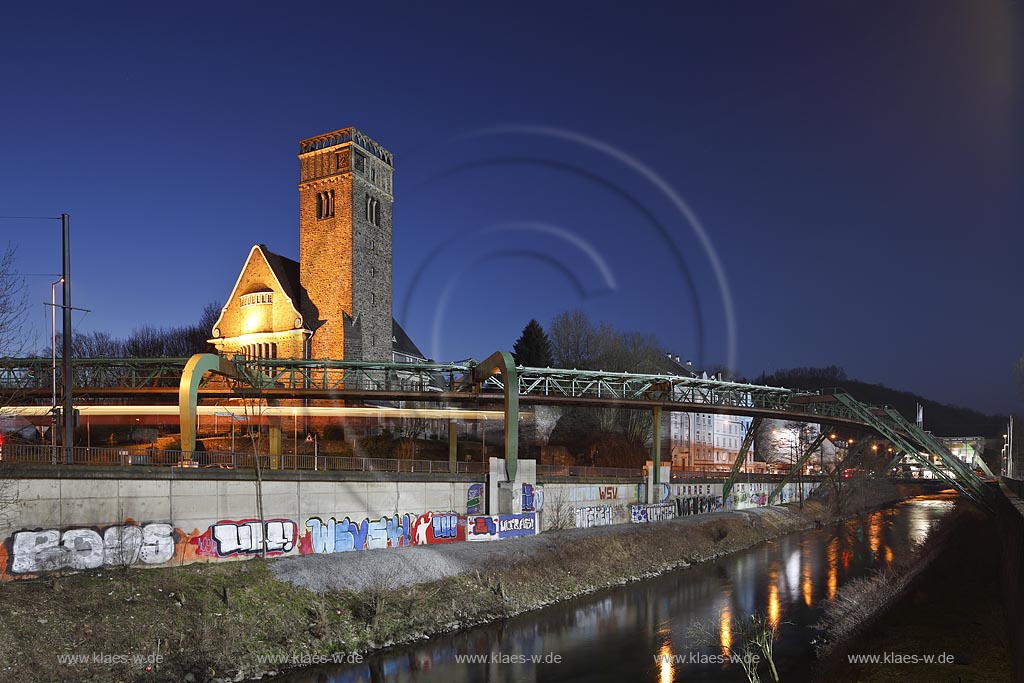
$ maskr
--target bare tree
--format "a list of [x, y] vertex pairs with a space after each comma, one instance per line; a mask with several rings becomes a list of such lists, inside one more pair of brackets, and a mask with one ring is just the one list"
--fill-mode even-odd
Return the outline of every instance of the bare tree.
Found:
[[552, 355], [556, 366], [569, 369], [590, 369], [596, 354], [595, 346], [598, 332], [583, 312], [579, 310], [573, 310], [556, 315], [551, 324], [550, 339]]
[[753, 613], [743, 620], [729, 616], [729, 631], [731, 635], [728, 641], [721, 640], [721, 622], [713, 623], [697, 622], [690, 627], [689, 635], [695, 642], [705, 645], [715, 645], [720, 648], [728, 663], [740, 663], [749, 683], [762, 683], [759, 667], [762, 661], [767, 662], [771, 680], [776, 682], [780, 680], [774, 661], [774, 643], [778, 636], [778, 623], [759, 613]]
[[25, 280], [16, 269], [15, 261], [16, 253], [14, 247], [9, 244], [0, 253], [0, 357], [15, 357], [23, 355], [26, 347], [27, 295]]
[[399, 457], [403, 459], [415, 459], [415, 445], [417, 440], [424, 438], [431, 425], [431, 420], [427, 418], [417, 417], [410, 417], [408, 418], [402, 418], [393, 433], [401, 442], [398, 451]]
[[[15, 250], [9, 243], [0, 254], [0, 357], [14, 357], [24, 355], [27, 335], [27, 291], [24, 279], [16, 269]], [[0, 443], [0, 526], [5, 526], [18, 504], [18, 483], [9, 476], [9, 461], [4, 463], [2, 447]], [[10, 407], [18, 398], [12, 395], [6, 400], [0, 400], [0, 417], [7, 415]]]
[[245, 379], [233, 378], [230, 382], [235, 392], [241, 394], [241, 401], [246, 419], [247, 431], [251, 446], [255, 479], [256, 512], [260, 523], [262, 541], [260, 552], [261, 557], [266, 558], [267, 546], [263, 491], [263, 464], [261, 455], [263, 418], [268, 402], [263, 393], [266, 381], [260, 370], [250, 370], [251, 376]]

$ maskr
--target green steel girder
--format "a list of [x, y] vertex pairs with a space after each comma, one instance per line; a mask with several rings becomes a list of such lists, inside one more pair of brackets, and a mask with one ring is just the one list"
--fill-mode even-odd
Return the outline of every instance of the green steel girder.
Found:
[[728, 497], [745, 461], [748, 452], [754, 440], [754, 436], [759, 429], [763, 420], [759, 417], [755, 417], [751, 423], [743, 439], [740, 450], [731, 468], [730, 473], [723, 485], [723, 492], [722, 497], [723, 505], [727, 503]]
[[[188, 358], [76, 358], [73, 362], [73, 382], [75, 387], [92, 388], [126, 388], [141, 389], [157, 387], [177, 387]], [[0, 358], [0, 389], [9, 395], [25, 390], [50, 388], [54, 373], [52, 358], [35, 357], [31, 358]], [[62, 382], [62, 368], [58, 361], [56, 369], [58, 387]]]
[[810, 457], [822, 444], [826, 436], [827, 430], [825, 425], [822, 425], [821, 431], [815, 438], [803, 454], [792, 465], [791, 469], [770, 493], [768, 499], [769, 505], [779, 495], [786, 485], [801, 469]]
[[496, 352], [470, 369], [470, 385], [479, 388], [489, 379], [500, 373], [504, 381], [505, 461], [507, 481], [515, 481], [518, 465], [519, 383], [517, 379], [517, 368], [511, 354], [507, 352]]
[[841, 475], [842, 471], [851, 466], [856, 459], [866, 451], [871, 444], [871, 439], [865, 438], [859, 441], [856, 445], [848, 449], [847, 453], [837, 467], [838, 471]]
[[291, 389], [318, 389], [326, 391], [350, 389], [390, 391], [420, 391], [424, 392], [454, 390], [468, 379], [472, 365], [466, 364], [371, 362], [361, 361], [261, 359], [247, 359], [237, 355], [232, 361], [238, 367], [240, 375], [251, 378], [268, 387]]
[[[972, 468], [958, 458], [938, 439], [931, 434], [905, 419], [897, 410], [886, 406], [885, 411], [887, 415], [914, 437], [932, 453], [938, 455], [945, 462], [956, 463], [957, 471], [964, 476], [976, 476]], [[982, 469], [988, 476], [993, 476], [987, 465], [979, 458], [975, 458], [980, 462]]]
[[179, 385], [179, 412], [181, 443], [181, 449], [186, 463], [195, 449], [196, 435], [196, 417], [199, 385], [206, 374], [212, 372], [228, 376], [235, 375], [236, 367], [224, 357], [214, 354], [196, 354], [190, 358], [184, 366]]
[[887, 418], [892, 421], [896, 428], [901, 430], [911, 438], [926, 451], [939, 458], [942, 463], [962, 481], [977, 485], [980, 490], [987, 494], [987, 488], [970, 467], [951, 454], [945, 447], [938, 443], [928, 434], [914, 424], [909, 422], [896, 410], [886, 407], [881, 410]]
[[656, 486], [660, 484], [661, 452], [661, 418], [662, 410], [660, 406], [656, 406], [653, 410], [652, 439], [652, 460], [654, 469], [653, 476], [653, 485]]
[[[863, 438], [855, 446], [849, 447], [845, 456], [836, 465], [835, 476], [841, 478], [846, 468], [851, 467], [859, 456], [865, 452], [871, 443], [871, 439]], [[819, 488], [828, 483], [834, 488], [835, 484], [826, 476], [819, 485]]]
[[983, 507], [987, 507], [988, 491], [984, 484], [972, 474], [967, 478], [952, 477], [940, 468], [936, 468], [929, 458], [920, 456], [919, 448], [912, 443], [910, 438], [901, 433], [900, 427], [905, 427], [908, 423], [900, 417], [897, 421], [883, 411], [882, 416], [876, 414], [874, 409], [860, 403], [846, 392], [835, 392], [836, 399], [845, 405], [864, 422], [885, 438], [920, 462], [938, 477], [951, 485], [967, 497]]

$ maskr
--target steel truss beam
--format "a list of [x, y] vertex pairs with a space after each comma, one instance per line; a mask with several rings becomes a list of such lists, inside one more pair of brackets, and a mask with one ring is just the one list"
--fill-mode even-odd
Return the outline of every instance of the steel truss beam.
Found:
[[739, 453], [734, 461], [728, 477], [723, 485], [723, 492], [722, 497], [723, 505], [727, 504], [728, 497], [745, 461], [748, 452], [754, 440], [754, 436], [759, 429], [763, 420], [759, 417], [755, 417], [751, 423], [743, 439]]
[[[958, 458], [938, 439], [931, 434], [905, 419], [891, 407], [887, 407], [883, 410], [892, 419], [903, 427], [907, 432], [911, 434], [932, 453], [940, 456], [944, 462], [958, 463], [957, 471], [965, 476], [969, 474], [976, 477], [972, 468]], [[988, 467], [980, 458], [976, 458], [979, 462], [983, 471], [989, 476], [993, 476]]]
[[[949, 476], [943, 469], [935, 467], [929, 458], [921, 456], [920, 451], [925, 444], [914, 445], [912, 433], [917, 427], [911, 425], [898, 414], [893, 415], [883, 410], [879, 416], [876, 411], [861, 403], [845, 392], [835, 392], [835, 397], [882, 436], [892, 442], [896, 448], [903, 450], [933, 472], [936, 476], [950, 484], [968, 498], [983, 507], [989, 507], [987, 501], [989, 492], [984, 483], [969, 471], [965, 474], [961, 474], [962, 468], [956, 466], [964, 463], [957, 463], [950, 467], [951, 471], [956, 472], [959, 476]], [[937, 454], [942, 460], [943, 454]]]
[[791, 469], [771, 492], [768, 497], [769, 505], [779, 495], [789, 481], [799, 472], [810, 457], [822, 444], [826, 436], [827, 430], [823, 424], [821, 431], [797, 461], [793, 463]]

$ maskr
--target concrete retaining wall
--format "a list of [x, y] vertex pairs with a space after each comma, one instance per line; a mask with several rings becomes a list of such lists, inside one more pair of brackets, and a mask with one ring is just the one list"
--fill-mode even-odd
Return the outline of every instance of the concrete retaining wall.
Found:
[[[534, 461], [521, 461], [517, 479], [502, 490], [482, 475], [351, 472], [266, 472], [262, 485], [262, 515], [257, 503], [257, 488], [253, 472], [233, 470], [136, 468], [16, 467], [6, 476], [16, 485], [18, 502], [0, 518], [0, 579], [29, 577], [52, 571], [135, 565], [158, 566], [185, 562], [246, 559], [265, 552], [269, 556], [324, 553], [414, 545], [511, 538], [554, 528], [575, 528], [648, 521], [764, 505], [772, 483], [738, 483], [728, 501], [722, 502], [722, 484], [707, 481], [663, 484], [649, 498], [646, 484], [597, 481], [536, 481]], [[797, 490], [793, 484], [783, 493], [782, 502], [793, 499]], [[503, 472], [504, 462], [492, 458], [492, 471]], [[494, 498], [502, 496], [507, 510], [499, 508]]]
[[[543, 503], [540, 509], [540, 530], [558, 528], [587, 528], [593, 526], [628, 523], [636, 520], [639, 513], [634, 514], [634, 508], [647, 502], [646, 483], [615, 483], [591, 481], [555, 481], [548, 479], [539, 486]], [[658, 485], [653, 498], [656, 503], [671, 503], [675, 505], [675, 516], [686, 516], [720, 511], [766, 506], [769, 494], [776, 484], [771, 482], [736, 483], [727, 501], [722, 500], [723, 485], [720, 480], [694, 480], [692, 481]], [[787, 484], [776, 503], [792, 502], [798, 499], [798, 484]], [[811, 491], [811, 486], [805, 486], [805, 496]]]
[[[1019, 683], [1024, 682], [1024, 602], [1024, 501], [1020, 498], [1004, 483], [1000, 483], [999, 495], [995, 496], [997, 500], [997, 517], [1001, 540], [1000, 549], [1000, 595], [1005, 607], [1005, 613], [1008, 630], [1006, 636], [1009, 643], [1013, 676], [1013, 680]], [[1023, 488], [1019, 482], [1008, 480], [1009, 484], [1018, 490]]]
[[483, 476], [350, 473], [267, 473], [262, 484], [263, 513], [258, 514], [256, 485], [252, 472], [196, 470], [161, 470], [69, 468], [17, 468], [10, 480], [17, 487], [17, 501], [0, 520], [0, 578], [16, 578], [50, 571], [130, 564], [161, 565], [177, 562], [241, 559], [260, 553], [265, 543], [269, 555], [327, 552], [465, 540], [466, 512], [479, 513]]

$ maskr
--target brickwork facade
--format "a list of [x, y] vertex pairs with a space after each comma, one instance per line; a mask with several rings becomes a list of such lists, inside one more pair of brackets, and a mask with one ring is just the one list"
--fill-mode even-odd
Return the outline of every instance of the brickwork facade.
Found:
[[279, 275], [272, 269], [264, 245], [255, 245], [252, 250], [213, 330], [213, 342], [218, 352], [227, 355], [241, 354], [250, 357], [303, 358], [305, 339], [308, 335], [298, 304], [282, 286]]
[[354, 128], [348, 128], [301, 141], [299, 156], [299, 262], [268, 252], [261, 244], [254, 247], [211, 338], [218, 350], [230, 354], [240, 349], [267, 357], [391, 361], [393, 356], [392, 263], [393, 158], [390, 152]]

